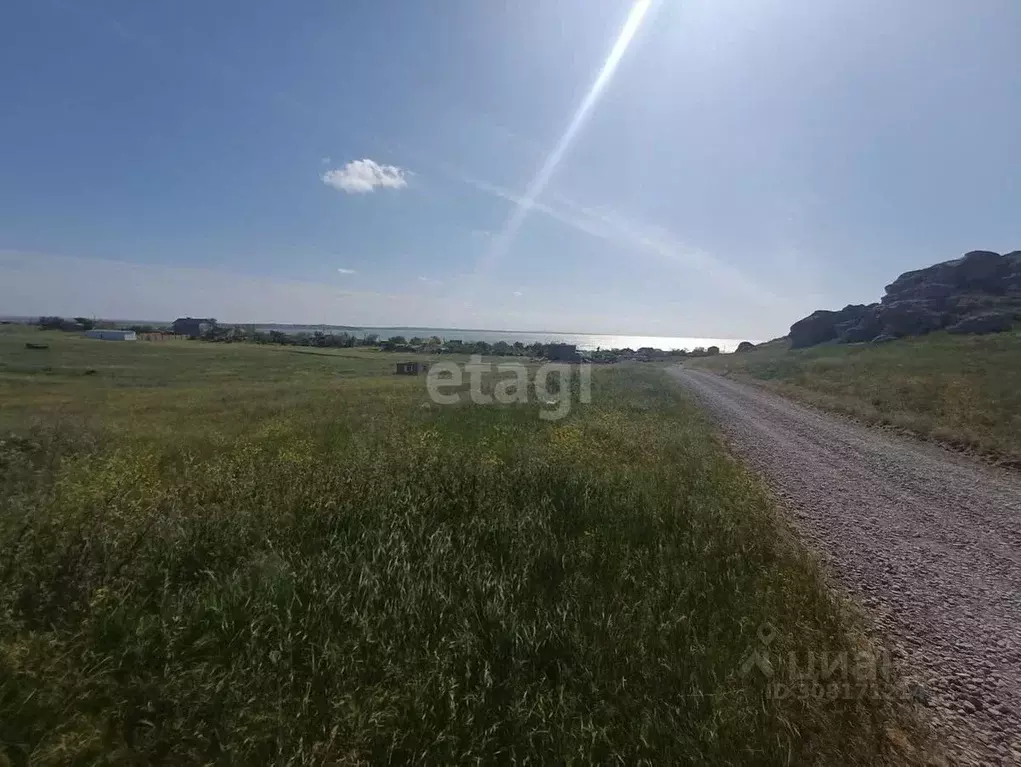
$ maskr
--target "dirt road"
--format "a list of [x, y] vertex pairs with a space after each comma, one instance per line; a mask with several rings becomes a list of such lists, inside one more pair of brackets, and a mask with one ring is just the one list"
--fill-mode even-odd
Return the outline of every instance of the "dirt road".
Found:
[[819, 552], [834, 574], [869, 611], [904, 674], [912, 681], [914, 696], [930, 707], [935, 729], [961, 764], [1021, 764], [1021, 478], [930, 445], [859, 426], [798, 405], [756, 388], [696, 370], [675, 367], [669, 373], [697, 396], [722, 427], [737, 454], [762, 474], [795, 515], [795, 522], [807, 544]]

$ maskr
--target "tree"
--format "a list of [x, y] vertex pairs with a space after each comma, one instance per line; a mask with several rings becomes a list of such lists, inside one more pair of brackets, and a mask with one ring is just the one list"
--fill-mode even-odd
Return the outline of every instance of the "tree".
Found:
[[405, 345], [407, 342], [404, 336], [398, 335], [389, 338], [388, 342], [393, 345]]
[[88, 331], [94, 329], [96, 324], [94, 320], [89, 318], [83, 317], [75, 317], [74, 320], [81, 326], [83, 330]]
[[706, 351], [706, 355], [711, 356], [718, 355], [720, 352], [720, 348], [714, 345], [709, 347]]

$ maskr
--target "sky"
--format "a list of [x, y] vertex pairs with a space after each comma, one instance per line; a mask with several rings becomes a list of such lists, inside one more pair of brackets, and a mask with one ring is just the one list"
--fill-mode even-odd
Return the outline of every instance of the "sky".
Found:
[[164, 321], [191, 314], [227, 321], [498, 329], [768, 339], [815, 309], [876, 300], [898, 273], [983, 248], [1003, 252], [1021, 248], [1021, 45], [1021, 4], [1014, 0], [513, 0], [297, 0], [145, 0], [7, 0], [0, 10], [0, 315], [53, 314]]

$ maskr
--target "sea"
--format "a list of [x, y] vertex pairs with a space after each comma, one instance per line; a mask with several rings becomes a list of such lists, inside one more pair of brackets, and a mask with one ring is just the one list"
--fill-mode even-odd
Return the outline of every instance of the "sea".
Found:
[[[290, 334], [322, 332], [337, 334], [345, 332], [360, 337], [376, 335], [383, 339], [395, 336], [428, 338], [436, 336], [445, 341], [458, 340], [469, 342], [485, 341], [491, 343], [502, 341], [512, 344], [519, 341], [525, 345], [562, 343], [575, 345], [582, 350], [638, 348], [647, 347], [666, 351], [716, 346], [723, 352], [733, 352], [740, 342], [746, 340], [757, 343], [756, 339], [735, 339], [704, 337], [684, 337], [516, 331], [417, 327], [358, 327], [331, 325], [298, 325], [251, 323], [239, 323], [266, 332], [274, 330]], [[170, 323], [165, 321], [116, 320], [112, 322], [126, 326], [134, 324], [164, 326]], [[35, 322], [37, 317], [0, 316], [0, 321]], [[224, 321], [224, 325], [236, 324]]]
[[445, 341], [460, 340], [466, 342], [484, 342], [495, 343], [502, 341], [512, 344], [519, 342], [525, 345], [537, 343], [548, 344], [572, 344], [583, 350], [624, 348], [637, 349], [645, 347], [668, 351], [672, 350], [716, 346], [723, 352], [734, 351], [741, 341], [755, 339], [733, 339], [702, 337], [680, 337], [512, 331], [465, 329], [409, 327], [358, 328], [326, 325], [316, 326], [255, 325], [257, 329], [266, 332], [274, 330], [290, 334], [322, 332], [338, 334], [344, 332], [360, 337], [374, 334], [384, 339], [396, 336], [429, 338], [435, 336]]

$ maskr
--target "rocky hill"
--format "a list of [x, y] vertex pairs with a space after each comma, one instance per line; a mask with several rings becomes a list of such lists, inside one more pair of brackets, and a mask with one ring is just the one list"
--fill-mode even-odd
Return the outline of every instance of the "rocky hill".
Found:
[[972, 251], [960, 258], [902, 274], [886, 288], [886, 294], [878, 303], [849, 305], [838, 311], [819, 310], [792, 325], [789, 333], [792, 349], [828, 342], [848, 343], [892, 340], [899, 337], [919, 335], [941, 329], [959, 333], [985, 333], [1009, 330], [1016, 319], [1021, 318], [1021, 250], [1003, 255], [989, 251]]

